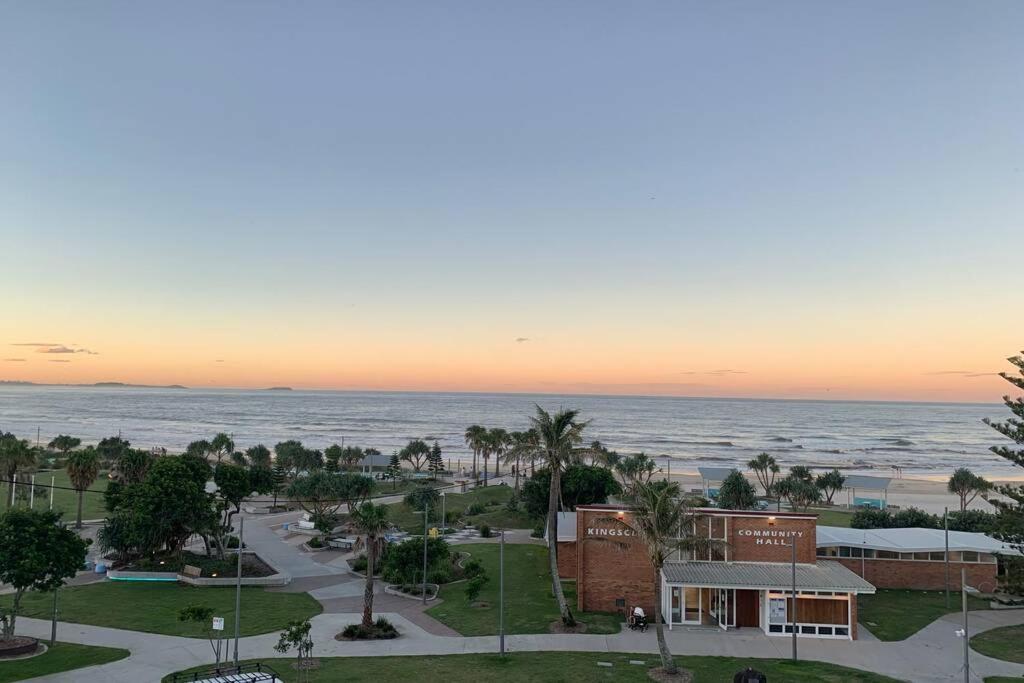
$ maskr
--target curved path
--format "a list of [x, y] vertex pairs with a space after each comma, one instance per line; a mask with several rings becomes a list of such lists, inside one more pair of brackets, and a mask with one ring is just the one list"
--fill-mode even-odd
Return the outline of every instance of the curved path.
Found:
[[[909, 681], [962, 681], [962, 642], [954, 633], [959, 626], [955, 615], [943, 617], [905, 641], [889, 643], [866, 639], [853, 642], [805, 639], [799, 642], [800, 657], [868, 670]], [[132, 656], [110, 664], [34, 679], [38, 682], [85, 682], [136, 683], [140, 681], [159, 681], [165, 674], [213, 661], [210, 646], [205, 640], [166, 636], [76, 624], [60, 624], [60, 641], [127, 648]], [[314, 656], [361, 656], [434, 655], [496, 652], [496, 636], [472, 637], [445, 636], [430, 633], [398, 612], [379, 612], [393, 622], [404, 635], [394, 641], [340, 642], [333, 638], [345, 625], [359, 620], [359, 613], [326, 613], [313, 618]], [[790, 654], [790, 641], [752, 631], [722, 632], [704, 627], [666, 631], [672, 652], [683, 655], [713, 655], [754, 658], [787, 658]], [[656, 638], [653, 629], [644, 634], [627, 631], [613, 635], [513, 635], [505, 637], [508, 651], [657, 652]], [[972, 679], [996, 675], [1024, 677], [1024, 666], [992, 659], [971, 651]], [[1024, 610], [972, 612], [973, 634], [1001, 626], [1024, 623]], [[243, 659], [277, 656], [272, 649], [279, 635], [272, 633], [240, 639], [239, 656]], [[32, 619], [19, 619], [19, 632], [40, 637], [49, 636], [49, 622]]]

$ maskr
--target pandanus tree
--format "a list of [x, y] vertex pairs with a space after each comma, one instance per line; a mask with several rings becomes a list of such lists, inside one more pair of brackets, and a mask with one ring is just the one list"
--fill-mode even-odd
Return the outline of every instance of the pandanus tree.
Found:
[[96, 450], [90, 447], [73, 453], [67, 458], [66, 470], [72, 485], [78, 495], [76, 522], [75, 529], [82, 529], [82, 516], [84, 493], [96, 480], [99, 474], [100, 466], [100, 457]]
[[959, 499], [961, 513], [965, 512], [970, 503], [980, 494], [984, 495], [993, 488], [992, 484], [984, 478], [971, 472], [968, 468], [961, 468], [957, 469], [950, 478], [947, 485], [948, 491], [957, 495]]
[[773, 456], [765, 452], [762, 452], [748, 462], [748, 466], [755, 474], [759, 483], [765, 492], [765, 496], [769, 496], [773, 495], [774, 484], [777, 476], [780, 472], [780, 468]]
[[578, 420], [579, 412], [575, 410], [562, 410], [552, 415], [537, 405], [535, 415], [529, 418], [538, 438], [513, 447], [513, 452], [520, 457], [539, 459], [546, 464], [551, 473], [548, 497], [547, 524], [549, 563], [553, 593], [557, 601], [563, 623], [570, 627], [575, 625], [575, 620], [568, 606], [559, 578], [557, 562], [557, 514], [559, 510], [562, 473], [568, 465], [579, 463], [582, 458], [589, 454], [589, 449], [581, 446], [583, 439], [582, 434], [588, 422]]
[[371, 502], [365, 502], [351, 512], [351, 523], [357, 533], [366, 536], [366, 553], [367, 563], [362, 620], [362, 625], [367, 628], [373, 627], [374, 574], [376, 562], [383, 548], [383, 538], [389, 527], [387, 515], [389, 508], [385, 505], [376, 505]]

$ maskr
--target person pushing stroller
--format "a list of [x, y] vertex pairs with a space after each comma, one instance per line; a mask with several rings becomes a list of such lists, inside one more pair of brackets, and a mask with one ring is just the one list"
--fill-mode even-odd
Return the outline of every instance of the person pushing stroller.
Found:
[[640, 630], [641, 632], [645, 632], [647, 628], [647, 620], [645, 612], [641, 606], [637, 605], [633, 609], [627, 621], [628, 625], [631, 630]]

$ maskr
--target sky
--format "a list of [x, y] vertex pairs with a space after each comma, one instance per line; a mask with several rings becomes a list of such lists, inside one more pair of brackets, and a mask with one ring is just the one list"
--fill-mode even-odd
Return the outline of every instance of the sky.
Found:
[[996, 402], [1009, 386], [994, 373], [1010, 367], [1003, 359], [1024, 349], [1024, 319], [1019, 314], [1024, 195], [1024, 2], [983, 2], [480, 2], [4, 3], [0, 11], [0, 379], [68, 383], [107, 381], [195, 386], [602, 393]]

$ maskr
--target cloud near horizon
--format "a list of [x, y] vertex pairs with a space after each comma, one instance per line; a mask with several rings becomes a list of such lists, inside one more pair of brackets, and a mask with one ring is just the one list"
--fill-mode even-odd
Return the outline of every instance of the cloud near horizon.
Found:
[[27, 360], [24, 358], [6, 358], [5, 357], [4, 362], [24, 362]]
[[678, 374], [687, 375], [705, 375], [714, 376], [737, 375], [749, 374], [749, 372], [740, 370], [728, 369], [720, 369], [722, 370], [702, 371], [682, 371]]
[[530, 339], [526, 337], [517, 337], [515, 340], [516, 343], [522, 343], [530, 341]]
[[959, 376], [969, 378], [983, 377], [996, 375], [999, 373], [993, 372], [984, 372], [960, 370], [945, 370], [922, 373], [929, 376]]
[[42, 347], [37, 349], [36, 353], [49, 354], [76, 354], [83, 353], [89, 355], [98, 355], [98, 352], [95, 352], [88, 349], [80, 348], [76, 349], [61, 345], [54, 345], [56, 346]]
[[71, 361], [67, 359], [50, 359], [49, 362], [54, 363], [70, 363]]

